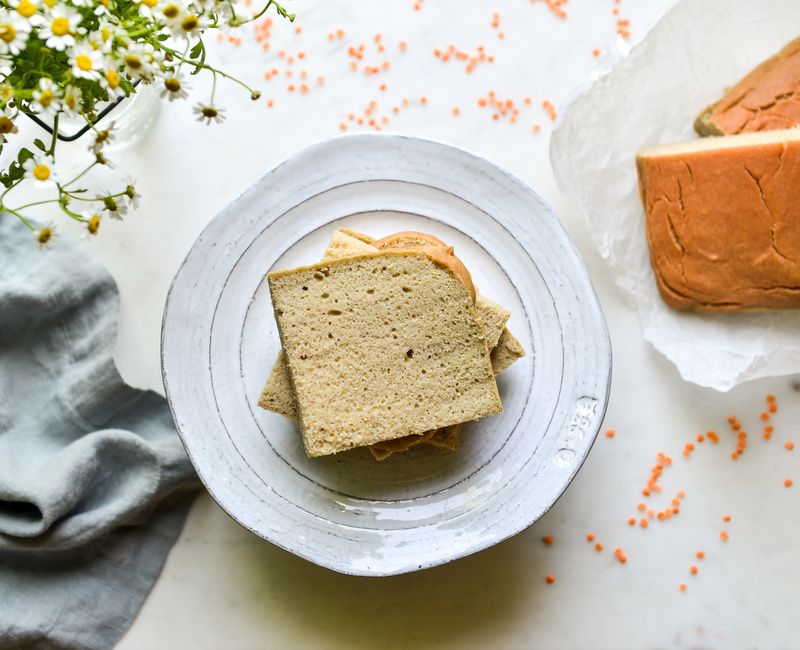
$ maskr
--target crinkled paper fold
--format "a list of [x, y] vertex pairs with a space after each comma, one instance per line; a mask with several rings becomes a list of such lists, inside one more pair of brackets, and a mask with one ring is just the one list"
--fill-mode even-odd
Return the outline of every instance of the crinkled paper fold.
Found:
[[641, 147], [696, 138], [692, 125], [697, 114], [757, 64], [800, 35], [800, 0], [682, 0], [669, 12], [639, 45], [572, 102], [551, 141], [551, 158], [558, 186], [586, 222], [589, 232], [616, 281], [639, 311], [646, 340], [675, 364], [684, 380], [725, 392], [745, 380], [800, 372], [800, 310], [736, 314], [708, 314], [678, 313], [668, 308], [660, 298], [649, 261], [643, 212], [638, 193], [634, 155]]

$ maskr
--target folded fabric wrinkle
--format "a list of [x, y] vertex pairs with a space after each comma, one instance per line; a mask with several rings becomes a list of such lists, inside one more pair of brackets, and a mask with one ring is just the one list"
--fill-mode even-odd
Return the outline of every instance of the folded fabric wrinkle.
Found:
[[30, 232], [14, 219], [0, 214], [0, 479], [0, 603], [0, 646], [111, 648], [130, 625], [159, 574], [170, 548], [179, 534], [199, 483], [177, 435], [166, 401], [157, 393], [130, 388], [122, 381], [113, 360], [119, 302], [118, 291], [110, 273], [79, 243], [62, 236], [46, 251], [36, 250]]

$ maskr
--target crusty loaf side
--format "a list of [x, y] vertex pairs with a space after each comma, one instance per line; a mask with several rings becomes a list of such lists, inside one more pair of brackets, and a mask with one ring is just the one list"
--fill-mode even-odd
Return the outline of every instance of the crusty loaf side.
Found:
[[297, 402], [299, 419], [308, 456], [320, 456], [480, 418], [503, 410], [481, 325], [468, 291], [448, 267], [433, 256], [418, 253], [389, 251], [268, 274], [272, 300]]
[[472, 281], [471, 275], [466, 267], [459, 258], [455, 256], [453, 247], [449, 246], [433, 235], [412, 231], [406, 231], [393, 234], [374, 241], [373, 245], [380, 250], [400, 250], [424, 252], [430, 254], [443, 255], [447, 259], [451, 269], [469, 291], [473, 301], [476, 301], [476, 289]]
[[731, 135], [740, 133], [791, 128], [800, 125], [800, 37], [787, 45], [777, 54], [758, 65], [726, 93], [722, 99], [703, 110], [694, 123], [695, 130], [702, 136]]
[[651, 263], [662, 299], [676, 310], [728, 311], [800, 307], [800, 129], [712, 138], [643, 150], [637, 158], [640, 191], [646, 216], [646, 231]]
[[519, 359], [525, 356], [525, 351], [518, 339], [506, 328], [504, 328], [497, 345], [492, 351], [490, 357], [495, 375], [498, 375], [509, 367]]

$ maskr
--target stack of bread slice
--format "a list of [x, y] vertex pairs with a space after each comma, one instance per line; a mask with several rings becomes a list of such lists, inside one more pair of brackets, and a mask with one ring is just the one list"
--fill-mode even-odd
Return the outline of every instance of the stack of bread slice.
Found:
[[640, 194], [646, 217], [646, 233], [657, 286], [664, 302], [673, 309], [720, 312], [800, 307], [800, 128], [800, 54], [800, 39], [795, 39], [774, 56], [758, 65], [719, 100], [702, 111], [693, 125], [703, 139], [645, 148], [636, 155]]
[[511, 313], [476, 292], [469, 272], [449, 246], [429, 234], [404, 232], [376, 240], [355, 231], [344, 229], [335, 231], [320, 264], [269, 274], [268, 281], [283, 347], [259, 399], [259, 406], [299, 421], [307, 454], [312, 458], [367, 445], [378, 461], [421, 444], [452, 451], [458, 448], [462, 423], [499, 412], [502, 408], [494, 376], [525, 354], [521, 345], [505, 326]]

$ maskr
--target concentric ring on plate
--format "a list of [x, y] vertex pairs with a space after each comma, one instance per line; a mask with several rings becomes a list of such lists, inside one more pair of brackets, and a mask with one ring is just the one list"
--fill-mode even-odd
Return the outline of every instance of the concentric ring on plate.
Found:
[[[181, 437], [203, 482], [222, 507], [244, 526], [281, 547], [334, 570], [367, 575], [386, 575], [434, 565], [480, 550], [519, 531], [540, 517], [565, 489], [590, 448], [605, 412], [610, 372], [610, 346], [603, 316], [577, 253], [550, 209], [524, 184], [485, 161], [443, 144], [397, 136], [344, 136], [309, 147], [262, 178], [211, 222], [193, 247], [173, 283], [164, 316], [162, 358], [165, 387]], [[267, 271], [317, 260], [331, 231], [344, 225], [380, 236], [400, 230], [426, 230], [453, 245], [472, 272], [476, 285], [512, 311], [511, 327], [530, 354], [499, 378], [505, 413], [478, 421], [467, 429], [461, 450], [454, 454], [419, 449], [376, 464], [363, 449], [320, 459], [306, 459], [295, 425], [276, 415], [258, 410], [254, 403], [280, 346], [263, 277]]]

